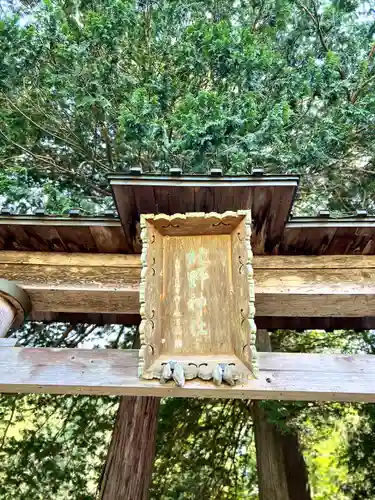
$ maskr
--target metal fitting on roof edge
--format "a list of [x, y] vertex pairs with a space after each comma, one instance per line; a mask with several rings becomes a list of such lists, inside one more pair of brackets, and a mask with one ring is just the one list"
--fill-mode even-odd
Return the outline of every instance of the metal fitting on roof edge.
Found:
[[357, 209], [355, 213], [355, 216], [358, 217], [367, 217], [368, 215], [368, 214], [367, 210], [363, 209]]
[[16, 315], [12, 326], [16, 328], [20, 327], [31, 310], [32, 306], [31, 301], [29, 297], [25, 291], [14, 282], [4, 279], [0, 279], [0, 296], [9, 302], [14, 307], [16, 311]]
[[113, 218], [117, 217], [116, 216], [116, 212], [113, 210], [105, 210], [103, 213], [104, 217]]
[[264, 174], [264, 169], [260, 167], [257, 167], [252, 169], [251, 174], [253, 176], [263, 176]]
[[171, 176], [181, 176], [182, 174], [182, 169], [180, 168], [174, 167], [176, 168], [170, 168], [169, 172]]
[[131, 167], [130, 170], [130, 175], [142, 175], [143, 171], [142, 172], [142, 167]]
[[220, 168], [212, 168], [210, 171], [210, 175], [215, 177], [219, 177], [223, 175], [222, 169]]
[[68, 213], [69, 213], [69, 217], [78, 217], [82, 214], [81, 213], [80, 209], [70, 209]]
[[318, 216], [324, 218], [328, 218], [330, 217], [330, 213], [329, 210], [320, 210], [318, 214]]
[[46, 216], [46, 212], [44, 208], [38, 208], [34, 211], [34, 215], [37, 216], [41, 217]]

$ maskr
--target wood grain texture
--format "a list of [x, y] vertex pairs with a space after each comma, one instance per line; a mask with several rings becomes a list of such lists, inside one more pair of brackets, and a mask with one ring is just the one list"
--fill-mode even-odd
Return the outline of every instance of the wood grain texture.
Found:
[[126, 243], [127, 253], [132, 253], [140, 251], [137, 244], [137, 223], [140, 219], [137, 215], [137, 208], [133, 190], [129, 189], [123, 189], [121, 190], [114, 186], [113, 191], [117, 208], [121, 221]]
[[[162, 309], [159, 313], [164, 315], [163, 327], [164, 335], [163, 351], [171, 355], [174, 360], [175, 355], [204, 353], [219, 354], [229, 354], [233, 352], [231, 339], [232, 319], [230, 312], [233, 293], [231, 293], [231, 279], [227, 259], [230, 254], [230, 235], [217, 235], [215, 236], [197, 236], [173, 237], [165, 239], [166, 264], [164, 268], [164, 279], [167, 286]], [[222, 252], [222, 257], [218, 256]]]
[[140, 338], [139, 375], [146, 377], [146, 371], [161, 354], [162, 342], [162, 317], [161, 304], [163, 289], [163, 278], [164, 250], [163, 239], [161, 235], [145, 216], [141, 217], [141, 236], [143, 244], [141, 258], [142, 268], [139, 294], [141, 322], [139, 330]]
[[345, 401], [375, 402], [375, 387], [373, 382], [375, 374], [375, 357], [370, 355], [351, 355], [258, 353], [259, 359], [259, 377], [234, 387], [222, 386], [217, 387], [210, 383], [199, 380], [187, 381], [185, 388], [178, 388], [172, 382], [162, 386], [157, 380], [152, 381], [140, 380], [138, 376], [138, 351], [66, 349], [44, 349], [5, 347], [0, 349], [0, 392], [9, 393], [21, 392], [29, 393], [127, 395], [166, 397], [205, 397], [259, 399], [295, 400]]
[[133, 244], [128, 244], [121, 223], [116, 219], [100, 217], [79, 217], [75, 218], [47, 216], [43, 217], [31, 216], [0, 216], [0, 250], [59, 252], [75, 252], [130, 253], [134, 252]]
[[331, 218], [326, 219], [322, 218], [303, 217], [299, 218], [294, 218], [286, 224], [281, 240], [270, 249], [269, 253], [277, 253], [287, 255], [338, 255], [342, 254], [351, 255], [374, 255], [375, 251], [375, 218], [371, 217], [359, 218], [361, 217]]
[[254, 269], [309, 269], [358, 269], [375, 268], [375, 255], [316, 255], [291, 255], [285, 256], [277, 255], [269, 256], [265, 255], [263, 256], [254, 256], [253, 265]]
[[[307, 469], [299, 443], [298, 436], [291, 428], [287, 432], [281, 431], [279, 427], [270, 421], [270, 416], [262, 402], [253, 400], [251, 407], [254, 428], [257, 462], [259, 493], [259, 500], [279, 499], [284, 500], [311, 500], [311, 496], [308, 482]], [[271, 352], [271, 341], [267, 329], [257, 329], [257, 349], [262, 352]]]
[[152, 224], [162, 236], [178, 236], [213, 235], [231, 234], [237, 226], [239, 222], [238, 212], [229, 211], [222, 213], [211, 212], [207, 213], [202, 212], [182, 213], [176, 213], [170, 216], [164, 214], [160, 214], [150, 217]]
[[[350, 324], [349, 328], [362, 327], [373, 328], [375, 315], [375, 257], [362, 255], [346, 256], [327, 256], [312, 257], [298, 256], [253, 256], [255, 288], [256, 317], [261, 317], [265, 327], [264, 318], [270, 317], [269, 328], [282, 328], [285, 323], [280, 319], [277, 327], [271, 318], [307, 318], [305, 323], [298, 322], [297, 328], [310, 328], [314, 318], [343, 318], [342, 324], [334, 323], [336, 328], [346, 328], [345, 318], [360, 318], [361, 323]], [[26, 291], [33, 303], [32, 318], [43, 312], [47, 320], [50, 313], [126, 314], [139, 315], [139, 288], [141, 265], [140, 255], [83, 254], [2, 251], [0, 255], [0, 277], [15, 281]]]
[[249, 370], [256, 373], [254, 286], [250, 240], [251, 234], [251, 217], [248, 211], [218, 213], [201, 213], [142, 215], [141, 222], [143, 246], [141, 260], [143, 265], [141, 274], [140, 297], [142, 321], [140, 327], [140, 376], [148, 379], [160, 378], [161, 366], [171, 360], [198, 367], [201, 363], [213, 368], [219, 363], [234, 364], [237, 376], [247, 378]]
[[156, 432], [160, 398], [125, 396], [120, 398], [120, 403], [108, 453], [104, 472], [100, 482], [100, 500], [148, 500], [151, 481], [153, 460], [155, 452]]
[[[254, 432], [256, 452], [259, 494], [259, 500], [290, 500], [289, 496], [286, 472], [282, 447], [281, 434], [279, 428], [271, 423], [266, 410], [260, 401], [253, 400], [251, 407], [251, 413], [254, 425]], [[257, 334], [257, 347], [260, 352], [271, 352], [271, 343], [268, 331], [263, 329], [258, 329]]]
[[244, 364], [250, 368], [256, 377], [258, 367], [255, 343], [256, 338], [255, 309], [255, 289], [253, 267], [253, 254], [251, 246], [251, 216], [249, 211], [240, 211], [237, 213], [245, 215], [243, 219], [231, 234], [231, 268], [234, 294], [231, 308], [231, 312], [233, 319], [233, 325], [231, 335], [235, 354]]
[[[233, 176], [213, 177], [202, 175], [181, 176], [177, 178], [169, 176], [151, 175], [132, 176], [121, 174], [110, 175], [110, 180], [118, 210], [126, 232], [129, 219], [133, 217], [138, 222], [142, 213], [164, 213], [169, 215], [193, 211], [200, 212], [223, 212], [229, 210], [235, 211], [251, 209], [254, 222], [253, 240], [252, 244], [257, 253], [271, 253], [276, 245], [280, 243], [281, 237], [290, 212], [298, 183], [298, 178], [294, 176]], [[155, 200], [156, 210], [150, 210], [154, 204], [149, 201]], [[129, 204], [129, 199], [135, 199], [136, 203]]]
[[[81, 252], [136, 253], [141, 251], [139, 236], [140, 213], [170, 213], [185, 212], [191, 210], [209, 212], [221, 205], [221, 210], [233, 210], [251, 208], [253, 215], [252, 248], [255, 255], [273, 254], [288, 255], [375, 255], [375, 217], [366, 217], [324, 218], [304, 217], [294, 218], [287, 222], [288, 213], [295, 193], [294, 181], [285, 180], [280, 183], [278, 179], [266, 177], [263, 181], [249, 178], [234, 178], [229, 181], [224, 179], [221, 188], [214, 180], [198, 182], [198, 178], [194, 178], [192, 183], [182, 189], [174, 177], [172, 185], [164, 185], [161, 177], [153, 186], [138, 179], [139, 186], [131, 185], [113, 186], [120, 198], [117, 204], [122, 215], [122, 224], [115, 218], [98, 217], [22, 216], [0, 216], [0, 250], [63, 252], [77, 251]], [[227, 193], [224, 198], [226, 204], [216, 204], [223, 189]], [[68, 231], [72, 228], [73, 235]], [[225, 200], [231, 200], [229, 205]]]
[[32, 302], [33, 310], [32, 314], [60, 312], [82, 313], [86, 312], [97, 313], [134, 313], [139, 314], [139, 299], [140, 261], [139, 256], [130, 255], [92, 254], [49, 253], [31, 252], [10, 252], [2, 251], [0, 255], [0, 276], [13, 281], [21, 285], [29, 296]]

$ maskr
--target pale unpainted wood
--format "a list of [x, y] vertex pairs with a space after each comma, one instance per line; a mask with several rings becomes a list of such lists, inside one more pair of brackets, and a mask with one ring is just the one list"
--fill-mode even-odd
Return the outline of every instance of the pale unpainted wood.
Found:
[[375, 289], [374, 279], [375, 275], [374, 269], [359, 269], [355, 268], [347, 269], [299, 269], [295, 271], [288, 269], [257, 269], [255, 272], [255, 280], [258, 286], [258, 291], [262, 292], [265, 289], [271, 290], [272, 289], [280, 293], [303, 293], [307, 294], [311, 293], [315, 293], [317, 286], [322, 294], [334, 293], [345, 288], [346, 293], [354, 293], [359, 291], [363, 293], [373, 293]]
[[163, 214], [152, 216], [152, 223], [157, 230], [164, 236], [183, 236], [206, 235], [215, 235], [230, 234], [237, 226], [244, 216], [234, 212], [228, 211], [222, 214], [214, 212], [208, 213], [201, 212], [183, 213], [185, 214], [176, 213], [170, 216]]
[[[250, 226], [251, 222], [247, 211], [219, 213], [194, 213], [167, 215], [143, 215], [141, 220], [143, 247], [142, 254], [143, 265], [140, 292], [142, 322], [140, 328], [141, 341], [140, 362], [142, 376], [146, 378], [157, 377], [162, 363], [170, 359], [182, 361], [188, 357], [191, 364], [215, 362], [213, 366], [229, 357], [240, 377], [247, 377], [255, 354], [248, 332], [248, 325], [244, 325], [244, 331], [241, 337], [241, 326], [254, 316], [254, 307], [249, 308], [249, 287], [254, 301], [252, 273], [250, 280], [246, 269], [251, 268]], [[233, 239], [231, 234], [242, 224], [243, 237]], [[157, 250], [162, 254], [163, 266], [160, 271], [161, 281], [158, 281], [159, 274]], [[237, 262], [233, 264], [233, 244], [238, 248]], [[241, 275], [237, 286], [233, 285], [233, 273]], [[154, 316], [153, 321], [149, 319], [150, 310]], [[241, 308], [240, 296], [245, 293]], [[234, 315], [235, 303], [238, 307]], [[245, 365], [237, 358], [243, 359]]]
[[256, 374], [256, 361], [255, 338], [256, 328], [254, 320], [255, 312], [255, 298], [253, 272], [252, 264], [253, 258], [250, 241], [251, 235], [251, 218], [249, 212], [231, 234], [231, 278], [233, 290], [232, 298], [231, 311], [233, 326], [231, 333], [232, 344], [236, 355], [250, 369]]
[[[1, 251], [0, 256], [0, 277], [16, 281], [29, 295], [33, 304], [33, 313], [44, 311], [50, 312], [139, 314], [139, 285], [141, 264], [139, 255], [79, 254], [65, 254], [42, 252], [15, 252]], [[254, 257], [253, 261], [256, 297], [256, 314], [263, 317], [270, 316], [279, 317], [364, 317], [371, 316], [375, 310], [375, 285], [374, 256], [355, 256], [287, 257], [272, 256], [266, 257]]]
[[142, 252], [141, 257], [142, 267], [140, 287], [140, 313], [142, 318], [139, 331], [141, 347], [140, 352], [140, 374], [144, 375], [146, 371], [161, 354], [162, 319], [163, 283], [164, 249], [163, 238], [154, 226], [142, 215], [141, 222]]
[[12, 325], [16, 315], [16, 311], [10, 302], [9, 302], [4, 298], [0, 296], [0, 339], [6, 336], [8, 331]]
[[375, 387], [373, 382], [375, 373], [375, 357], [370, 355], [348, 356], [344, 355], [259, 353], [259, 378], [234, 387], [224, 386], [215, 387], [212, 383], [199, 380], [188, 381], [184, 388], [176, 387], [173, 383], [162, 385], [156, 380], [152, 381], [140, 380], [138, 376], [138, 351], [66, 349], [44, 349], [5, 347], [0, 349], [0, 392], [11, 393], [19, 392], [32, 393], [122, 395], [166, 397], [205, 397], [259, 399], [375, 402]]
[[[338, 289], [322, 289], [316, 284], [312, 283], [309, 293], [298, 293], [298, 287], [286, 289], [280, 293], [273, 288], [263, 287], [259, 288], [255, 283], [255, 292], [256, 314], [263, 317], [357, 317], [370, 316], [375, 310], [375, 292], [368, 288], [354, 290], [344, 285]], [[73, 284], [67, 284], [55, 285], [54, 283], [28, 284], [18, 280], [17, 283], [24, 289], [31, 299], [34, 312], [45, 311], [55, 312], [90, 313], [138, 314], [140, 305], [139, 300], [139, 285], [129, 286], [126, 279], [122, 286], [111, 285], [93, 286], [77, 286]], [[261, 277], [257, 277], [256, 282], [260, 283]]]
[[[343, 284], [341, 289], [322, 289], [317, 285], [312, 283], [309, 293], [298, 293], [298, 289], [286, 289], [279, 294], [274, 288], [261, 287], [260, 290], [255, 283], [255, 292], [256, 314], [263, 317], [357, 317], [370, 316], [375, 310], [375, 292], [368, 288], [352, 290]], [[34, 312], [48, 311], [52, 312], [134, 314], [139, 314], [139, 285], [129, 286], [126, 282], [120, 286], [113, 285], [91, 286], [77, 286], [71, 283], [58, 285], [53, 283], [29, 284], [17, 280], [18, 284], [24, 289], [31, 299]], [[260, 276], [256, 281], [260, 283]]]
[[303, 270], [312, 269], [358, 269], [375, 268], [375, 255], [309, 255], [305, 256], [297, 255], [287, 255], [289, 256], [276, 255], [268, 256], [254, 255], [253, 265], [254, 269], [279, 269], [283, 270], [288, 269], [299, 269]]
[[151, 481], [153, 460], [155, 452], [157, 419], [160, 402], [160, 398], [148, 397], [125, 396], [120, 398], [120, 403], [112, 436], [104, 471], [100, 483], [100, 500], [148, 500]]
[[[47, 266], [68, 266], [101, 267], [105, 266], [123, 268], [141, 268], [140, 254], [69, 253], [59, 252], [13, 251], [0, 251], [0, 265], [15, 264], [20, 266], [25, 264]], [[375, 255], [323, 255], [317, 256], [311, 255], [307, 256], [293, 255], [284, 256], [280, 255], [263, 256], [259, 255], [254, 255], [253, 260], [253, 265], [254, 269], [299, 269], [303, 270], [314, 269], [358, 269], [375, 268]]]
[[261, 370], [271, 372], [275, 370], [275, 364], [277, 359], [277, 370], [279, 373], [284, 372], [291, 372], [298, 373], [298, 372], [315, 374], [322, 372], [329, 374], [337, 374], [341, 373], [354, 374], [367, 373], [375, 375], [375, 363], [370, 355], [364, 354], [358, 354], [354, 355], [346, 354], [335, 354], [313, 353], [308, 354], [302, 353], [281, 353], [263, 352], [259, 355], [261, 359]]
[[336, 293], [321, 293], [319, 286], [316, 286], [316, 293], [302, 294], [293, 293], [285, 291], [285, 293], [264, 293], [264, 289], [258, 293], [256, 292], [256, 298], [257, 314], [264, 316], [282, 316], [307, 318], [316, 317], [360, 317], [372, 315], [375, 310], [375, 295], [372, 293], [346, 293], [345, 287]]
[[232, 338], [233, 323], [232, 310], [233, 290], [231, 276], [231, 240], [230, 235], [164, 237], [165, 263], [163, 271], [163, 281], [165, 285], [162, 298], [163, 310], [163, 335], [162, 352], [172, 355], [179, 354], [233, 354]]
[[22, 282], [25, 286], [42, 285], [48, 282], [50, 286], [63, 286], [80, 287], [91, 286], [106, 287], [110, 286], [114, 288], [119, 287], [134, 285], [138, 286], [140, 278], [140, 267], [129, 267], [126, 265], [122, 267], [113, 266], [104, 264], [101, 267], [84, 265], [76, 266], [49, 266], [28, 264], [24, 265], [4, 264], [1, 268], [1, 275], [12, 281]]
[[79, 287], [63, 285], [59, 286], [34, 286], [23, 285], [21, 281], [21, 285], [29, 296], [33, 307], [33, 312], [46, 311], [53, 312], [82, 313], [93, 312], [91, 313], [139, 314], [139, 286], [109, 287], [91, 286], [83, 287]]
[[17, 338], [11, 337], [7, 337], [9, 338], [0, 338], [0, 348], [9, 347], [13, 347], [15, 346], [17, 342]]
[[140, 269], [141, 267], [140, 254], [116, 254], [94, 253], [84, 253], [44, 252], [0, 251], [0, 262], [1, 266], [8, 264], [14, 264], [20, 266], [27, 264], [32, 265], [60, 267], [97, 267], [101, 268], [106, 267], [115, 267], [123, 269], [131, 268]]

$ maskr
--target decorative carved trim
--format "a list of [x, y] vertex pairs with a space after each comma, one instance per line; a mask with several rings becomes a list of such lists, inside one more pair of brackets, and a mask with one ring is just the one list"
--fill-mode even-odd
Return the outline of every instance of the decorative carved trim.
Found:
[[252, 370], [255, 377], [258, 377], [259, 369], [258, 358], [256, 348], [256, 335], [255, 312], [255, 286], [253, 270], [253, 254], [251, 244], [251, 212], [248, 210], [241, 210], [237, 212], [240, 215], [244, 215], [245, 229], [245, 237], [243, 242], [246, 253], [246, 269], [249, 295], [248, 314], [246, 321], [248, 321], [249, 343]]
[[143, 378], [144, 372], [144, 366], [147, 361], [149, 354], [147, 353], [150, 340], [149, 331], [149, 319], [147, 315], [145, 306], [146, 284], [146, 279], [148, 272], [148, 267], [147, 260], [149, 243], [147, 225], [147, 216], [141, 214], [140, 226], [141, 228], [140, 237], [142, 241], [141, 266], [140, 291], [140, 308], [141, 322], [139, 327], [140, 343], [141, 346], [139, 356], [139, 376]]

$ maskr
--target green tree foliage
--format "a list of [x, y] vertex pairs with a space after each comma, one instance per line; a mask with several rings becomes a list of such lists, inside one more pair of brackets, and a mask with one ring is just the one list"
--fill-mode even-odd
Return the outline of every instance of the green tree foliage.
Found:
[[[145, 171], [161, 172], [178, 165], [186, 172], [204, 172], [218, 166], [228, 173], [248, 173], [254, 165], [264, 167], [268, 173], [294, 173], [303, 176], [298, 209], [308, 214], [325, 207], [341, 213], [364, 207], [374, 210], [375, 94], [375, 21], [372, 3], [354, 0], [47, 0], [0, 1], [0, 200], [24, 212], [42, 205], [55, 214], [77, 205], [90, 214], [112, 204], [106, 179], [108, 172], [125, 170], [132, 165], [141, 165]], [[3, 396], [0, 400], [0, 499], [94, 499], [117, 404], [116, 398], [32, 396]], [[170, 399], [162, 404], [152, 497], [159, 500], [197, 498], [256, 499], [257, 492], [250, 402], [193, 401]], [[375, 480], [372, 475], [375, 417], [372, 405], [352, 405], [274, 402], [265, 404], [270, 419], [286, 432], [291, 428], [299, 432], [310, 468], [312, 489], [317, 499], [347, 500], [375, 498]], [[135, 333], [112, 327], [32, 324], [18, 333], [23, 345], [130, 347]], [[272, 337], [275, 349], [293, 351], [373, 351], [372, 333], [279, 332]], [[337, 421], [349, 436], [349, 447], [337, 443]], [[356, 417], [362, 424], [349, 426]], [[330, 459], [321, 459], [326, 450]]]
[[162, 171], [171, 166], [180, 166], [186, 171], [201, 172], [218, 165], [228, 172], [248, 172], [252, 166], [264, 166], [268, 172], [289, 172], [303, 174], [304, 203], [313, 202], [324, 194], [325, 203], [333, 209], [351, 210], [354, 206], [372, 205], [375, 98], [374, 16], [367, 3], [358, 1], [278, 0], [201, 1], [133, 0], [45, 0], [20, 3], [18, 11], [5, 6], [0, 23], [0, 160], [3, 166], [0, 186], [9, 189], [11, 175], [21, 172], [28, 182], [46, 184], [47, 199], [52, 186], [46, 180], [53, 180], [54, 189], [71, 191], [102, 200], [108, 191], [105, 174], [136, 164], [152, 171]]

